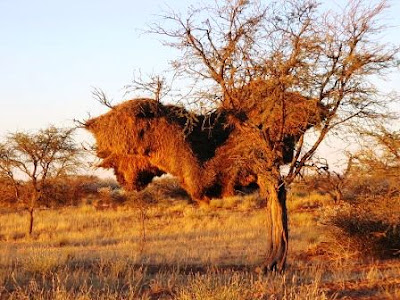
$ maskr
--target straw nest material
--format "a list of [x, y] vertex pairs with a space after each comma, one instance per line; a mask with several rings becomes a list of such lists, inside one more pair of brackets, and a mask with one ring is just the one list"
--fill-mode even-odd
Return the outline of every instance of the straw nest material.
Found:
[[[290, 162], [293, 156], [293, 150], [300, 134], [310, 127], [317, 123], [321, 114], [315, 102], [293, 93], [287, 93], [281, 104], [271, 101], [259, 101], [263, 97], [267, 99], [271, 89], [256, 87], [252, 93], [249, 86], [249, 90], [243, 89], [239, 96], [247, 99], [240, 112], [221, 108], [207, 115], [198, 115], [187, 111], [181, 107], [170, 105], [164, 105], [151, 99], [134, 99], [116, 106], [107, 113], [86, 122], [86, 128], [95, 136], [97, 144], [97, 155], [103, 160], [100, 166], [106, 168], [113, 168], [119, 182], [127, 189], [140, 190], [150, 183], [153, 177], [168, 173], [178, 178], [182, 186], [195, 201], [207, 201], [213, 197], [229, 196], [247, 188], [253, 189], [257, 187], [259, 174], [268, 172], [272, 165], [278, 163], [282, 164]], [[278, 155], [269, 148], [264, 136], [266, 132], [272, 137], [279, 134], [285, 135]], [[282, 105], [283, 101], [285, 106], [284, 131], [279, 131], [282, 120]]]

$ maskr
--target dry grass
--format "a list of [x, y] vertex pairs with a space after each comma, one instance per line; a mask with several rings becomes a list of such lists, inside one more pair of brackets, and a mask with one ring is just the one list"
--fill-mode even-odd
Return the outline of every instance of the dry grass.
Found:
[[344, 298], [385, 299], [400, 299], [400, 261], [377, 261], [373, 263], [358, 260], [348, 252], [341, 250], [339, 244], [328, 239], [329, 226], [321, 224], [321, 205], [331, 200], [319, 196], [311, 195], [307, 198], [289, 197], [290, 233], [290, 248], [287, 269], [284, 274], [259, 274], [256, 267], [262, 262], [266, 249], [264, 209], [259, 209], [259, 199], [255, 196], [228, 199], [226, 203], [212, 200], [209, 206], [195, 208], [184, 199], [164, 201], [146, 208], [146, 240], [142, 239], [138, 211], [129, 207], [99, 211], [90, 206], [41, 211], [37, 213], [36, 232], [32, 238], [25, 235], [28, 219], [24, 213], [5, 213], [0, 216], [0, 299], [339, 299]]
[[[239, 113], [233, 113], [232, 108], [220, 107], [216, 111], [203, 115], [196, 115], [178, 106], [166, 105], [150, 99], [135, 99], [123, 102], [104, 114], [86, 121], [85, 127], [95, 136], [97, 156], [102, 159], [101, 167], [113, 169], [119, 183], [127, 190], [139, 191], [146, 187], [154, 177], [167, 173], [177, 177], [181, 185], [190, 195], [193, 200], [207, 202], [214, 197], [222, 198], [235, 195], [237, 186], [241, 190], [253, 185], [259, 185], [261, 193], [268, 194], [264, 191], [262, 177], [273, 178], [270, 171], [276, 163], [283, 164], [292, 162], [295, 143], [305, 130], [321, 122], [320, 118], [322, 113], [315, 100], [306, 98], [294, 93], [283, 93], [264, 81], [258, 81], [237, 94], [237, 98], [252, 99]], [[275, 101], [265, 101], [265, 107], [259, 107], [259, 99], [275, 98], [285, 97], [286, 116], [284, 130], [280, 131], [282, 106]], [[283, 134], [282, 141], [276, 148], [266, 143], [265, 136], [276, 137]], [[249, 123], [258, 126], [248, 126], [247, 119], [253, 120]]]
[[113, 168], [119, 182], [128, 190], [140, 190], [149, 184], [152, 178], [166, 172], [179, 178], [181, 184], [193, 199], [199, 200], [202, 196], [199, 190], [203, 183], [202, 168], [186, 135], [186, 125], [194, 116], [177, 106], [167, 106], [150, 99], [136, 99], [122, 103], [105, 114], [87, 121], [86, 128], [96, 137], [97, 155], [104, 160], [101, 166], [108, 168]]
[[349, 246], [362, 255], [366, 255], [381, 258], [400, 257], [400, 196], [395, 197], [381, 197], [373, 199], [366, 199], [352, 203], [344, 203], [336, 209], [333, 215], [330, 219], [330, 222], [337, 227], [337, 234], [341, 236], [349, 239]]

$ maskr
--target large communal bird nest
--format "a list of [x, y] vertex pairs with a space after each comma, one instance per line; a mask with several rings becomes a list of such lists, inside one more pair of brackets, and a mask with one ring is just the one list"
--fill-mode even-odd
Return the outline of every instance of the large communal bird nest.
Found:
[[[239, 191], [257, 188], [259, 184], [259, 174], [266, 171], [278, 160], [282, 164], [292, 161], [294, 147], [299, 137], [308, 128], [318, 123], [321, 113], [316, 101], [303, 97], [296, 93], [285, 93], [277, 98], [275, 89], [254, 82], [254, 86], [248, 86], [235, 95], [243, 104], [240, 110], [221, 107], [211, 113], [200, 115], [188, 111], [181, 107], [163, 104], [151, 99], [134, 99], [113, 107], [110, 111], [98, 117], [88, 120], [85, 125], [88, 130], [94, 134], [97, 144], [97, 154], [102, 160], [101, 167], [114, 169], [117, 179], [126, 189], [141, 190], [156, 176], [166, 173], [172, 174], [178, 178], [182, 186], [195, 201], [207, 201], [213, 197], [222, 197], [232, 195]], [[280, 151], [272, 151], [265, 141], [265, 132], [272, 136], [283, 135]], [[283, 116], [281, 107], [285, 108]], [[273, 96], [274, 101], [268, 99]]]

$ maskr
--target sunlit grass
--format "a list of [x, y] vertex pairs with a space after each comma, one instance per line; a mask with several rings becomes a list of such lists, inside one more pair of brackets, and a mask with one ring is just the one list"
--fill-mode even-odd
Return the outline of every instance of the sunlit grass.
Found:
[[260, 207], [256, 196], [229, 199], [226, 203], [214, 199], [209, 207], [194, 207], [184, 200], [163, 202], [145, 207], [145, 235], [141, 224], [139, 210], [127, 207], [99, 211], [88, 205], [72, 208], [37, 211], [33, 237], [27, 236], [28, 217], [25, 212], [0, 214], [0, 298], [21, 299], [231, 299], [329, 299], [344, 297], [352, 297], [358, 293], [395, 299], [400, 293], [400, 263], [394, 261], [371, 264], [362, 262], [340, 250], [327, 234], [327, 227], [321, 218], [324, 204], [329, 201], [324, 197], [312, 196], [305, 199], [289, 197], [290, 246], [287, 270], [282, 274], [262, 274], [257, 272], [257, 266], [261, 264], [266, 252], [264, 208]]

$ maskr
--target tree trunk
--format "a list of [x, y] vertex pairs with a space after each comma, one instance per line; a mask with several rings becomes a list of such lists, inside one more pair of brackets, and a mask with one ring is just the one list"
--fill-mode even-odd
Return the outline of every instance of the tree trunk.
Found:
[[33, 230], [34, 216], [34, 209], [32, 206], [30, 209], [29, 207], [30, 218], [29, 233], [29, 235], [32, 235]]
[[339, 203], [341, 202], [343, 198], [343, 194], [339, 188], [337, 188], [334, 192], [334, 198], [333, 196], [335, 204]]
[[34, 216], [34, 210], [35, 206], [39, 200], [41, 196], [41, 192], [36, 189], [35, 189], [31, 197], [31, 201], [29, 206], [30, 220], [29, 231], [29, 235], [32, 235], [33, 230]]
[[286, 190], [284, 185], [280, 178], [275, 178], [267, 177], [269, 178], [260, 179], [264, 182], [260, 182], [260, 191], [262, 196], [266, 196], [267, 206], [266, 204], [267, 214], [267, 223], [268, 239], [267, 256], [263, 266], [265, 271], [283, 271], [285, 266], [288, 247], [288, 224], [287, 219], [286, 196]]

